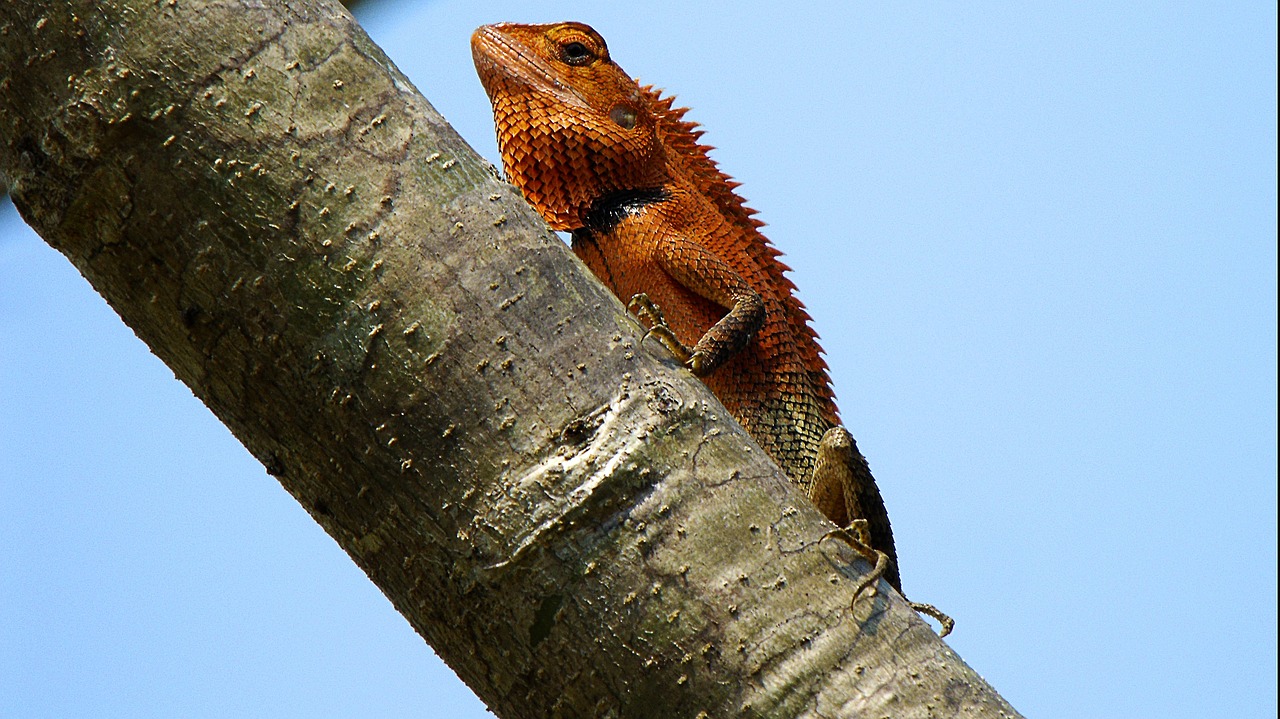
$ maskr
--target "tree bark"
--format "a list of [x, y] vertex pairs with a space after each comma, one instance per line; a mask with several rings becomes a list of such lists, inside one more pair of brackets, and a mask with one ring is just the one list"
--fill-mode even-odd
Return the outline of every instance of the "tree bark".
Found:
[[642, 338], [623, 308], [444, 122], [336, 2], [73, 0], [0, 4], [0, 177], [26, 221], [73, 263], [122, 317], [353, 558], [435, 650], [499, 716], [1015, 717], [1015, 712], [888, 588], [849, 604], [866, 564], [837, 542], [821, 540], [830, 527], [696, 380]]

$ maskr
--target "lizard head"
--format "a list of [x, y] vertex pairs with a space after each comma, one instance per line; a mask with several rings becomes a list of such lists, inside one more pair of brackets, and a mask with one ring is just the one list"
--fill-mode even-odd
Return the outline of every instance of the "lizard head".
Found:
[[500, 151], [507, 175], [555, 230], [571, 230], [585, 225], [583, 215], [594, 200], [610, 192], [659, 186], [664, 178], [656, 174], [664, 163], [650, 161], [658, 149], [656, 119], [650, 98], [610, 57], [604, 39], [586, 24], [569, 22], [546, 25], [497, 24], [477, 28], [471, 39], [473, 56], [479, 77], [493, 105]]

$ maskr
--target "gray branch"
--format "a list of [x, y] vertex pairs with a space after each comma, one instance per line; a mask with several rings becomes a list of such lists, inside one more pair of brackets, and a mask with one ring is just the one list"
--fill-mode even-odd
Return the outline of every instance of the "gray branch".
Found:
[[1017, 715], [888, 588], [849, 605], [865, 564], [837, 541], [822, 541], [829, 527], [701, 385], [641, 336], [620, 305], [446, 124], [336, 2], [82, 0], [0, 3], [0, 177], [26, 221], [76, 266], [122, 317], [351, 556], [449, 665], [501, 717], [594, 716], [929, 717]]

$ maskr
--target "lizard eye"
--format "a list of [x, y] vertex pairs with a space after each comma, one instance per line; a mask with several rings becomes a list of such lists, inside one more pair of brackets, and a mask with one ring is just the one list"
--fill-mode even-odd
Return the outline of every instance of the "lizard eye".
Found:
[[561, 51], [562, 59], [568, 64], [578, 66], [584, 65], [594, 59], [594, 55], [584, 43], [577, 41], [571, 41], [561, 46]]

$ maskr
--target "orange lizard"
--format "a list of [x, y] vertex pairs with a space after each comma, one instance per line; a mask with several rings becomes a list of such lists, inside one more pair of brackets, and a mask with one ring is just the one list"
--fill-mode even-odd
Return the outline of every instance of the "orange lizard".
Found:
[[[553, 229], [571, 232], [573, 252], [647, 323], [651, 333], [711, 389], [731, 413], [832, 522], [849, 530], [840, 534], [875, 565], [854, 596], [882, 576], [901, 592], [893, 534], [879, 490], [853, 439], [840, 424], [821, 348], [777, 251], [758, 230], [762, 225], [734, 191], [737, 186], [710, 158], [696, 125], [682, 119], [685, 111], [651, 87], [640, 85], [611, 60], [604, 39], [586, 24], [568, 22], [548, 25], [500, 24], [480, 27], [471, 38], [474, 62], [493, 107], [501, 156], [507, 175]], [[912, 605], [942, 620], [944, 636], [951, 622], [929, 605]]]

